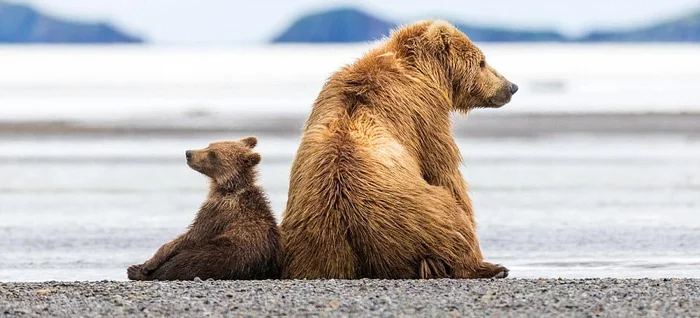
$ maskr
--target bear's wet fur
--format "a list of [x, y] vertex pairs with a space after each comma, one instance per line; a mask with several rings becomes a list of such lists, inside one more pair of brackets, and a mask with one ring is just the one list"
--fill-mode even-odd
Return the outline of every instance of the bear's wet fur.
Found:
[[281, 252], [280, 233], [263, 189], [256, 184], [257, 166], [261, 159], [260, 155], [251, 150], [258, 144], [256, 137], [247, 137], [238, 141], [216, 142], [203, 149], [186, 151], [187, 163], [191, 168], [209, 177], [211, 181], [208, 196], [186, 232], [160, 248], [151, 259], [142, 264], [129, 267], [127, 271], [128, 278], [134, 280], [192, 280], [196, 277], [203, 279], [230, 280], [279, 278], [281, 274], [280, 260]]
[[506, 267], [484, 261], [477, 238], [474, 214], [466, 183], [459, 169], [462, 162], [460, 152], [452, 135], [450, 114], [485, 107], [497, 108], [509, 102], [517, 87], [494, 70], [486, 61], [482, 52], [458, 29], [444, 21], [423, 21], [394, 30], [389, 38], [354, 63], [333, 74], [325, 84], [313, 106], [291, 172], [287, 206], [281, 224], [285, 252], [283, 277], [299, 279], [333, 278], [342, 279], [367, 278], [487, 278], [508, 276]]

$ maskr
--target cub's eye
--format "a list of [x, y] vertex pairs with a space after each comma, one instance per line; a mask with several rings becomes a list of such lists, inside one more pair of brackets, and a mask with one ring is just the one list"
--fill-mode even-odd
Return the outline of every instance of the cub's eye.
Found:
[[481, 60], [479, 64], [480, 68], [484, 68], [486, 67], [486, 63], [485, 60]]
[[213, 160], [217, 159], [217, 156], [215, 152], [213, 151], [209, 151], [208, 154], [208, 158], [211, 160]]

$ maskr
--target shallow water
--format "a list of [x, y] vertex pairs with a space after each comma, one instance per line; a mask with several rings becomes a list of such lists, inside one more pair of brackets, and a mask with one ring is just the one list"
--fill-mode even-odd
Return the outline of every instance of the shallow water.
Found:
[[[552, 136], [537, 138], [491, 138], [458, 140], [465, 159], [464, 174], [471, 186], [483, 251], [488, 260], [509, 266], [512, 277], [700, 277], [700, 139], [676, 135], [616, 135]], [[0, 137], [0, 174], [3, 178], [0, 188], [0, 281], [85, 280], [124, 280], [126, 266], [144, 261], [161, 245], [181, 232], [189, 223], [206, 193], [206, 179], [188, 168], [184, 161], [184, 149], [203, 147], [211, 141], [241, 137], [222, 134], [188, 136], [29, 137]], [[263, 157], [260, 182], [268, 192], [275, 211], [281, 212], [285, 204], [289, 170], [298, 142], [297, 136], [260, 136], [259, 150]]]

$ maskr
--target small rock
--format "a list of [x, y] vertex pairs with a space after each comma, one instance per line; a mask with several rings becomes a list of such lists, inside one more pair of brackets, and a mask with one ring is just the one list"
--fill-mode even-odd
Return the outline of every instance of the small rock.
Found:
[[39, 295], [46, 295], [54, 292], [54, 290], [48, 289], [40, 289], [42, 290], [38, 290], [35, 292]]

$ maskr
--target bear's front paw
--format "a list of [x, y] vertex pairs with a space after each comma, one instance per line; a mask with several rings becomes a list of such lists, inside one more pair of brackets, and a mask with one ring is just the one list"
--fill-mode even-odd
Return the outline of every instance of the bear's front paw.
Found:
[[145, 280], [146, 276], [142, 273], [142, 269], [143, 265], [133, 265], [127, 268], [127, 277], [131, 280]]

